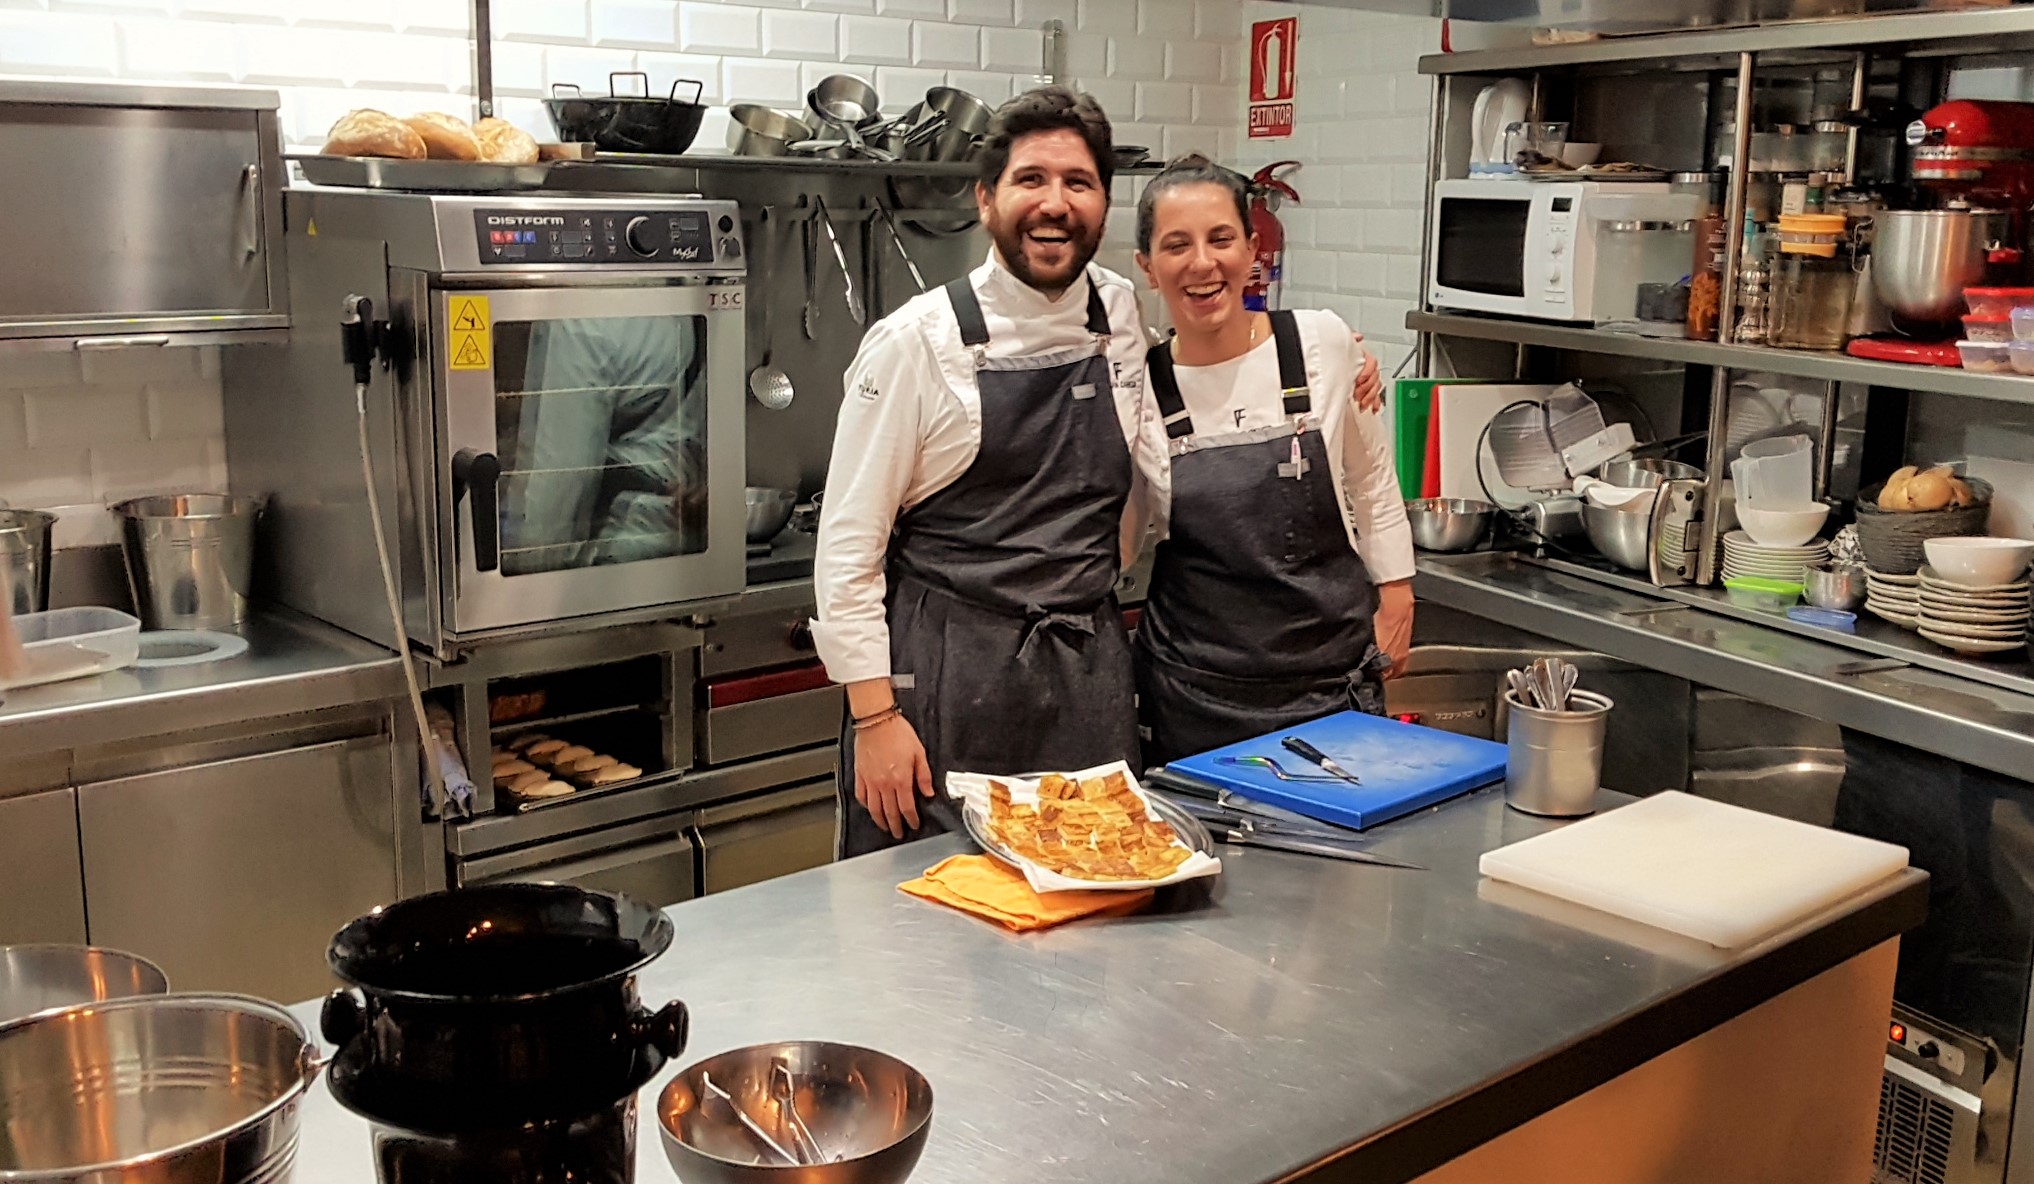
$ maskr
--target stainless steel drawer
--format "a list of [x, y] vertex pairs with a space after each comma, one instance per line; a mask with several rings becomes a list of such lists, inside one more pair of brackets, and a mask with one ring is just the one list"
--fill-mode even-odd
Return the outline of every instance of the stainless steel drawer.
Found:
[[0, 800], [0, 833], [6, 836], [7, 857], [0, 860], [0, 945], [39, 943], [84, 944], [87, 939], [84, 886], [75, 790], [63, 789]]
[[709, 676], [809, 662], [816, 653], [810, 632], [810, 621], [816, 606], [809, 600], [767, 611], [717, 619], [705, 628], [701, 662], [702, 674]]
[[838, 815], [834, 777], [700, 810], [698, 819], [702, 890], [707, 895], [830, 863], [833, 857]]
[[707, 709], [701, 734], [704, 763], [715, 765], [837, 741], [843, 725], [844, 691], [837, 685], [826, 685]]
[[662, 908], [697, 896], [698, 859], [692, 838], [685, 828], [693, 816], [686, 813], [586, 833], [562, 840], [461, 863], [458, 873], [460, 886], [514, 882], [550, 882], [630, 895]]

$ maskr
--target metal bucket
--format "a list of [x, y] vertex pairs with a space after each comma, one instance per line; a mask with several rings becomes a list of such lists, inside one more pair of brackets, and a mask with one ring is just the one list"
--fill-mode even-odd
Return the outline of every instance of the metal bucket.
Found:
[[114, 950], [63, 944], [0, 945], [0, 1025], [70, 1006], [102, 1002], [114, 999], [165, 994], [168, 990], [167, 978], [157, 966], [139, 957]]
[[301, 1100], [320, 1067], [315, 1047], [291, 1013], [257, 999], [222, 995], [167, 995], [72, 1008], [0, 1027], [0, 1184], [278, 1184], [288, 1178], [296, 1154]]
[[256, 499], [217, 494], [181, 494], [139, 498], [119, 503], [112, 509], [120, 517], [127, 569], [139, 616], [147, 629], [228, 629], [247, 618], [252, 573], [255, 523], [261, 506]]
[[54, 515], [39, 511], [0, 508], [0, 567], [5, 567], [7, 584], [12, 596], [12, 610], [15, 615], [45, 611], [48, 606]]
[[1614, 703], [1607, 697], [1578, 689], [1570, 694], [1569, 702], [1584, 704], [1584, 710], [1548, 711], [1522, 703], [1512, 691], [1504, 694], [1508, 711], [1506, 804], [1523, 812], [1550, 817], [1575, 817], [1593, 813], [1600, 780], [1608, 715]]

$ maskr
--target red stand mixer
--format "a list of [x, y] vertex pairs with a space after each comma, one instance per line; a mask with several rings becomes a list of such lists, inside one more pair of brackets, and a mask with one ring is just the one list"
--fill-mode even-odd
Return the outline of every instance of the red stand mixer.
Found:
[[2034, 205], [2034, 103], [1956, 100], [1933, 107], [1907, 129], [1913, 181], [1942, 196], [1942, 209], [1878, 213], [1872, 257], [1873, 285], [1878, 298], [1906, 326], [1907, 338], [1859, 338], [1846, 347], [1851, 355], [1882, 360], [1953, 366], [1960, 364], [1951, 327], [1964, 310], [1964, 289], [1980, 285], [2017, 283], [2024, 277], [2024, 251], [2029, 208]]

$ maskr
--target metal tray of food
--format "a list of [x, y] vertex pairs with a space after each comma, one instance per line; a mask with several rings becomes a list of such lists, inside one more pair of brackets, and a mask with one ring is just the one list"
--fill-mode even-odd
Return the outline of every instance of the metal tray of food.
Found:
[[298, 165], [305, 180], [316, 185], [438, 193], [493, 193], [538, 190], [546, 186], [554, 162], [528, 164], [352, 157], [317, 154], [292, 154], [286, 158]]
[[[1149, 812], [1155, 817], [1171, 826], [1182, 842], [1198, 853], [1212, 856], [1214, 848], [1212, 837], [1202, 822], [1162, 795], [1141, 791]], [[1021, 868], [1021, 862], [1013, 852], [989, 835], [984, 818], [976, 808], [963, 804], [961, 813], [970, 838], [988, 854], [1015, 868]], [[1036, 780], [1038, 775], [1024, 775], [1023, 780]]]

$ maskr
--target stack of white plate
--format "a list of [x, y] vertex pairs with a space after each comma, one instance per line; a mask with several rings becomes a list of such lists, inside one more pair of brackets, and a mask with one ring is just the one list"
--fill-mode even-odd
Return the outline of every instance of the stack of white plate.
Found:
[[1874, 615], [1910, 630], [1918, 628], [1920, 609], [1920, 577], [1916, 575], [1892, 575], [1866, 567], [1867, 588], [1866, 609]]
[[1800, 583], [1808, 566], [1825, 562], [1829, 554], [1828, 543], [1820, 540], [1796, 547], [1774, 547], [1758, 544], [1742, 529], [1725, 534], [1722, 541], [1723, 551], [1722, 572], [1725, 579], [1760, 578]]
[[[1677, 559], [1686, 544], [1687, 524], [1683, 522], [1675, 522], [1663, 526], [1660, 533], [1658, 549], [1662, 557], [1672, 557]], [[1722, 557], [1722, 543], [1720, 537], [1715, 544], [1716, 555], [1713, 567], [1720, 568]]]
[[1957, 652], [1967, 654], [1994, 654], [2017, 650], [2027, 645], [2030, 616], [2029, 581], [2024, 578], [2008, 584], [1968, 586], [1941, 579], [1931, 567], [1922, 567], [1918, 576], [1918, 632], [1924, 637]]

